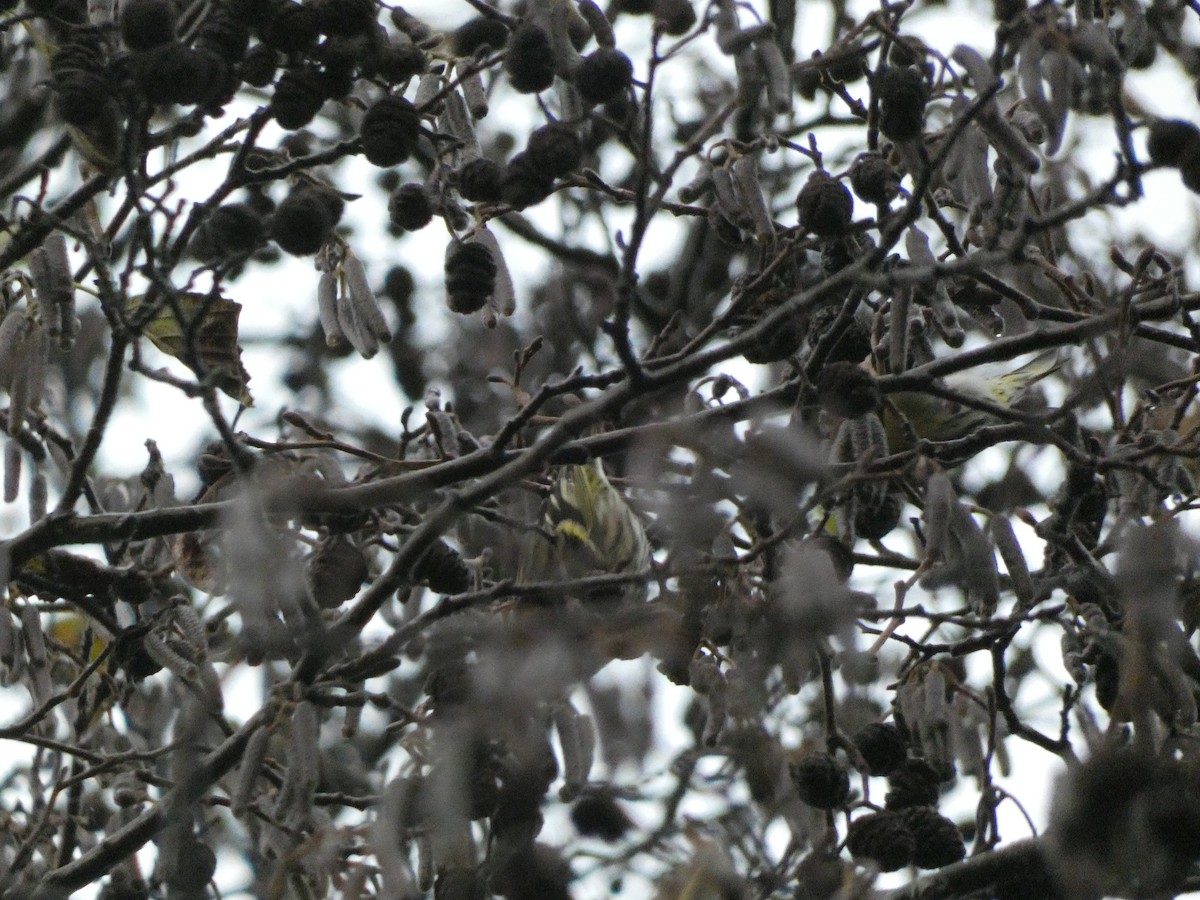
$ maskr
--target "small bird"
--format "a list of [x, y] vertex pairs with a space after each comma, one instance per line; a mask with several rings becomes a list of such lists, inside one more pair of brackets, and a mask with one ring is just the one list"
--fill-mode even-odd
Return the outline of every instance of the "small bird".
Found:
[[[966, 437], [978, 428], [999, 423], [997, 417], [989, 412], [960, 404], [918, 391], [903, 391], [888, 396], [918, 438], [934, 442], [952, 441]], [[1059, 369], [1063, 364], [1056, 349], [1042, 354], [1014, 370], [995, 376], [974, 369], [953, 374], [942, 380], [945, 387], [966, 397], [986, 401], [1007, 409], [1020, 402], [1035, 384]], [[912, 441], [900, 418], [886, 409], [883, 418], [890, 453], [902, 452], [912, 448]]]
[[[627, 574], [643, 571], [649, 566], [651, 547], [641, 520], [608, 479], [599, 459], [584, 464], [563, 466], [543, 507], [542, 531], [533, 533], [523, 558], [519, 580], [524, 583], [545, 580], [573, 579], [603, 574]], [[635, 584], [626, 597], [644, 593], [644, 586]]]

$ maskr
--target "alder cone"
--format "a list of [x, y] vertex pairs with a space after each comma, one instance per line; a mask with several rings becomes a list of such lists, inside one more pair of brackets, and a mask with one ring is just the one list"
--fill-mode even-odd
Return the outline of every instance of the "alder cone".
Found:
[[822, 237], [836, 237], [844, 234], [849, 230], [853, 213], [853, 199], [848, 188], [821, 170], [812, 173], [796, 198], [800, 224], [804, 229]]
[[421, 183], [407, 183], [399, 186], [389, 200], [388, 209], [391, 222], [396, 226], [406, 231], [415, 231], [427, 226], [433, 217], [433, 205], [428, 192]]
[[400, 96], [387, 96], [370, 107], [363, 119], [360, 131], [364, 155], [373, 164], [380, 167], [389, 167], [405, 161], [415, 149], [420, 132], [421, 119], [416, 109], [411, 102]]
[[126, 0], [121, 5], [119, 24], [122, 41], [130, 50], [144, 50], [174, 40], [175, 24], [174, 14], [167, 0]]
[[901, 731], [894, 724], [877, 722], [867, 725], [854, 736], [853, 741], [856, 747], [866, 762], [868, 774], [875, 776], [885, 776], [896, 770], [907, 759], [907, 743]]
[[962, 835], [956, 824], [930, 807], [912, 807], [903, 813], [905, 825], [913, 835], [915, 845], [912, 860], [914, 865], [924, 869], [936, 869], [961, 860], [965, 857], [965, 848]]
[[916, 847], [916, 841], [906, 825], [902, 814], [885, 811], [860, 817], [851, 823], [846, 840], [846, 846], [853, 858], [873, 860], [882, 872], [896, 871], [911, 863]]
[[544, 166], [539, 165], [536, 159], [527, 152], [518, 154], [511, 159], [503, 174], [501, 181], [501, 195], [503, 200], [516, 209], [523, 209], [536, 204], [547, 198], [553, 191], [554, 183], [553, 177]]
[[799, 797], [804, 803], [819, 809], [829, 810], [836, 809], [843, 805], [848, 797], [850, 786], [848, 773], [830, 753], [818, 752], [804, 757], [791, 765], [789, 771]]
[[275, 14], [259, 32], [264, 42], [285, 53], [297, 53], [307, 50], [316, 44], [321, 31], [321, 19], [316, 9], [307, 5], [284, 1], [276, 5]]
[[193, 48], [177, 43], [163, 43], [139, 55], [135, 61], [137, 82], [147, 100], [154, 105], [174, 104], [199, 105], [213, 99], [228, 75], [227, 63], [213, 51]]
[[911, 67], [891, 67], [883, 70], [877, 77], [874, 88], [879, 100], [879, 128], [882, 133], [893, 140], [900, 141], [917, 138], [923, 131], [925, 108], [929, 98], [929, 90], [923, 74], [919, 69]]
[[553, 123], [534, 130], [529, 137], [525, 152], [532, 166], [544, 171], [551, 179], [561, 177], [573, 171], [580, 165], [583, 155], [582, 143], [574, 128], [563, 123]]
[[278, 54], [275, 49], [265, 44], [258, 44], [246, 54], [239, 64], [238, 73], [244, 82], [255, 87], [265, 87], [273, 81], [278, 65]]
[[448, 306], [452, 311], [462, 314], [470, 314], [482, 308], [494, 291], [498, 268], [490, 250], [480, 243], [461, 243], [453, 242], [448, 249], [444, 268]]
[[633, 66], [628, 56], [615, 48], [601, 48], [583, 58], [575, 72], [575, 84], [584, 100], [589, 103], [595, 105], [611, 102], [621, 96], [632, 85], [633, 75]]
[[494, 50], [502, 49], [508, 40], [509, 30], [500, 20], [485, 16], [478, 16], [467, 21], [454, 32], [451, 41], [454, 55], [460, 57], [472, 57], [485, 46]]
[[1200, 128], [1188, 121], [1176, 119], [1165, 120], [1160, 119], [1152, 122], [1149, 127], [1147, 141], [1147, 153], [1152, 163], [1165, 166], [1178, 166], [1190, 155], [1200, 155]]
[[326, 99], [324, 82], [320, 73], [311, 67], [288, 70], [279, 78], [268, 109], [281, 127], [287, 130], [296, 130], [310, 123], [323, 106]]
[[464, 164], [457, 172], [457, 184], [460, 195], [465, 199], [472, 202], [495, 202], [502, 199], [502, 181], [504, 170], [501, 165], [490, 159], [480, 157]]
[[275, 210], [271, 224], [271, 236], [284, 251], [293, 255], [301, 256], [315, 254], [329, 237], [340, 219], [344, 208], [344, 201], [331, 189], [315, 185], [303, 185], [293, 190]]
[[539, 93], [547, 89], [553, 84], [555, 73], [554, 52], [548, 35], [541, 27], [531, 23], [524, 23], [514, 31], [509, 41], [504, 67], [513, 88], [520, 93]]

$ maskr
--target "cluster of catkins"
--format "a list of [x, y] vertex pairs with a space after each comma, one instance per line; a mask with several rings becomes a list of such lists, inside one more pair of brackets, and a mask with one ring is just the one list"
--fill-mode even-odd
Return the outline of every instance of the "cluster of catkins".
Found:
[[[18, 494], [22, 465], [22, 432], [35, 424], [46, 385], [47, 365], [51, 349], [69, 350], [80, 326], [75, 313], [75, 287], [65, 237], [55, 232], [29, 254], [28, 273], [11, 272], [3, 285], [4, 315], [0, 322], [0, 384], [8, 393], [10, 400], [5, 427], [7, 436], [4, 453], [3, 496], [6, 503], [14, 502]], [[42, 453], [36, 459], [29, 495], [31, 521], [41, 520], [47, 513], [47, 483], [40, 466]]]

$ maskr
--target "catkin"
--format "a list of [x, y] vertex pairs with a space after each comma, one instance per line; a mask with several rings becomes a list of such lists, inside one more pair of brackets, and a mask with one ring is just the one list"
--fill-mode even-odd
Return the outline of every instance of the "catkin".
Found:
[[3, 497], [5, 503], [13, 503], [18, 496], [20, 479], [22, 458], [19, 446], [14, 439], [10, 438], [5, 442], [4, 459]]
[[242, 757], [238, 775], [231, 797], [231, 810], [235, 816], [240, 817], [244, 815], [254, 794], [254, 788], [258, 773], [265, 758], [270, 736], [270, 730], [265, 726], [256, 730], [248, 740]]
[[467, 109], [473, 119], [478, 120], [485, 118], [489, 111], [489, 102], [481, 71], [469, 69], [461, 74], [460, 86]]
[[1035, 591], [1031, 576], [1024, 556], [1008, 518], [1001, 515], [994, 515], [989, 524], [992, 537], [1008, 572], [1011, 585], [1017, 600], [1017, 610], [1027, 609], [1033, 605], [1035, 598]]
[[936, 472], [928, 480], [923, 514], [926, 546], [926, 555], [932, 559], [941, 555], [947, 547], [950, 535], [950, 524], [953, 512], [953, 507], [957, 505], [957, 498], [952, 484], [948, 476], [942, 472]]
[[346, 256], [342, 264], [342, 271], [350, 302], [354, 306], [358, 319], [377, 340], [385, 343], [392, 339], [392, 334], [375, 294], [371, 286], [364, 266], [360, 258], [351, 251], [347, 251]]
[[754, 226], [755, 237], [762, 242], [769, 241], [774, 235], [774, 222], [761, 187], [757, 157], [751, 154], [741, 157], [732, 164], [731, 179], [735, 191]]
[[755, 47], [759, 63], [765, 79], [768, 103], [777, 114], [786, 114], [792, 109], [792, 87], [790, 71], [779, 46], [773, 36], [766, 35], [763, 39], [756, 42]]
[[75, 285], [64, 235], [60, 232], [54, 232], [46, 239], [41, 248], [45, 258], [48, 289], [44, 297], [39, 294], [39, 303], [45, 304], [43, 310], [45, 314], [43, 322], [49, 337], [55, 339], [62, 350], [69, 350], [77, 328], [75, 312]]
[[30, 481], [29, 494], [29, 514], [31, 523], [36, 523], [45, 518], [48, 512], [48, 491], [47, 480], [40, 467], [35, 464], [33, 474]]
[[489, 301], [501, 315], [510, 316], [515, 312], [516, 306], [515, 288], [511, 273], [497, 240], [489, 229], [483, 227], [476, 232], [474, 240], [488, 248], [496, 267], [495, 285]]
[[341, 327], [338, 312], [338, 279], [335, 271], [323, 271], [320, 276], [318, 283], [318, 307], [320, 323], [325, 336], [326, 345], [331, 348], [339, 347], [347, 343], [347, 338]]

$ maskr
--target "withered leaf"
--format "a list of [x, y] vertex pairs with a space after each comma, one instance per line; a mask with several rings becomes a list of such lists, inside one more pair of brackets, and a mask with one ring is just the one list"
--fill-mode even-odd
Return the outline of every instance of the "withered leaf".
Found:
[[[238, 343], [238, 326], [241, 304], [223, 297], [193, 292], [178, 292], [175, 304], [165, 303], [157, 313], [143, 325], [141, 332], [162, 352], [182, 362], [202, 377], [211, 374], [218, 389], [247, 406], [254, 405], [248, 387], [250, 376], [241, 363], [241, 349]], [[144, 298], [139, 295], [128, 300], [125, 312], [130, 319], [137, 321]], [[194, 348], [203, 367], [194, 366], [189, 358], [189, 337], [194, 333]]]

